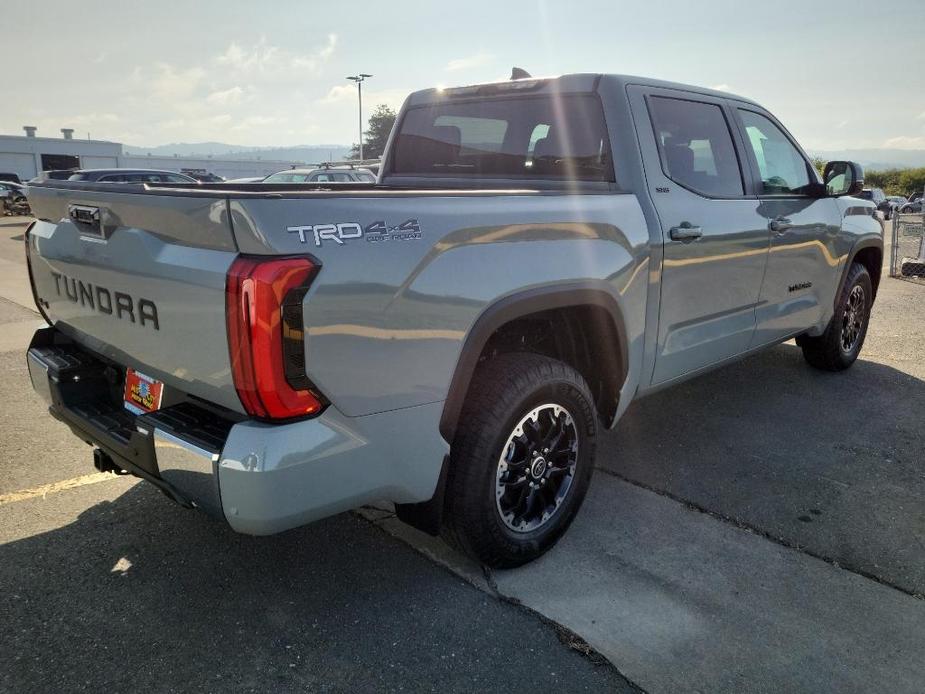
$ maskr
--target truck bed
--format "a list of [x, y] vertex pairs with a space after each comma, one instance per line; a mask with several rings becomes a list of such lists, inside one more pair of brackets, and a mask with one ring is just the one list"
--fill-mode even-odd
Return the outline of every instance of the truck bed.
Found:
[[[356, 416], [443, 400], [467, 331], [488, 300], [513, 288], [585, 277], [595, 282], [623, 283], [649, 236], [637, 199], [630, 194], [575, 195], [575, 190], [415, 188], [378, 185], [206, 184], [201, 185], [95, 184], [56, 181], [30, 186], [29, 197], [38, 220], [29, 234], [33, 278], [40, 306], [52, 324], [100, 356], [164, 382], [168, 387], [238, 412], [244, 412], [232, 379], [226, 320], [226, 283], [230, 265], [240, 256], [309, 257], [321, 267], [302, 303], [307, 371], [312, 381], [344, 415]], [[70, 215], [99, 213], [98, 229]], [[528, 246], [533, 260], [522, 262]], [[375, 365], [394, 364], [384, 371]]]

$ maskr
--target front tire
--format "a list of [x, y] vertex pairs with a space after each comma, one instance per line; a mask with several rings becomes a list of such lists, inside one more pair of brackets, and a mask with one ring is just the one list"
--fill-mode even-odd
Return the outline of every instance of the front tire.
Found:
[[576, 370], [560, 361], [528, 352], [498, 356], [480, 367], [469, 390], [451, 450], [451, 464], [448, 471], [443, 536], [451, 544], [486, 565], [498, 568], [516, 567], [537, 558], [554, 545], [573, 521], [585, 496], [593, 470], [598, 416], [587, 384]]
[[831, 371], [840, 371], [848, 368], [856, 361], [865, 340], [873, 299], [873, 290], [871, 278], [866, 268], [859, 263], [853, 263], [850, 269], [837, 303], [835, 313], [825, 332], [817, 337], [801, 336], [797, 341], [807, 362], [815, 368]]

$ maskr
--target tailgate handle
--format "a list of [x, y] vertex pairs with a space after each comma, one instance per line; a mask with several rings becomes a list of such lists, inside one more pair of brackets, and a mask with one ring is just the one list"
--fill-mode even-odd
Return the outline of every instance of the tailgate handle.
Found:
[[99, 207], [85, 205], [71, 204], [68, 208], [69, 217], [75, 224], [78, 228], [81, 234], [100, 238], [104, 238], [102, 223], [102, 215]]

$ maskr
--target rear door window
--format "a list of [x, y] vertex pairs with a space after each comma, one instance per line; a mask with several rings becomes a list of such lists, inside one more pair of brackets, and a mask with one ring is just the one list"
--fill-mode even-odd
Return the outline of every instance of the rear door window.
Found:
[[446, 99], [433, 104], [409, 109], [402, 119], [392, 152], [391, 173], [401, 175], [443, 177], [471, 177], [597, 181], [614, 181], [614, 169], [600, 99], [595, 95], [536, 95], [460, 100]]
[[736, 197], [744, 195], [744, 187], [739, 163], [729, 126], [720, 105], [669, 97], [653, 96], [648, 100], [663, 170], [669, 178], [686, 188], [709, 197]]

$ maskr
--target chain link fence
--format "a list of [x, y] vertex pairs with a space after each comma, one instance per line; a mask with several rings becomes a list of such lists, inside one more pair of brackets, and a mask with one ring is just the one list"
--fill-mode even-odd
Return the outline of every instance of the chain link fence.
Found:
[[925, 284], [925, 219], [922, 214], [894, 214], [892, 218], [892, 239], [890, 269], [891, 276]]

